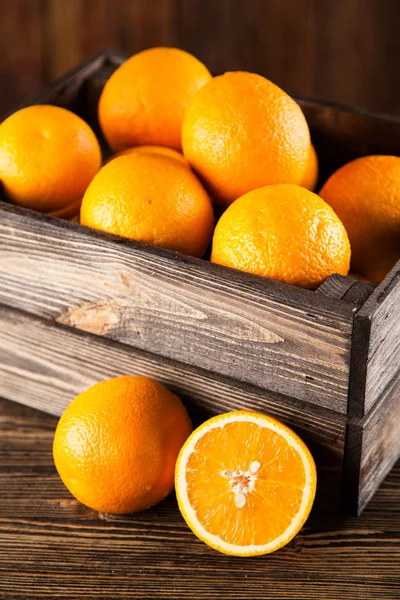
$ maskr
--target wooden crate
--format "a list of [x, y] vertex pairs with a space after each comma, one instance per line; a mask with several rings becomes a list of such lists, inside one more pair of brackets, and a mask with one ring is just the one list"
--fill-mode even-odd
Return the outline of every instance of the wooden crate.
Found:
[[[317, 461], [319, 479], [317, 499], [321, 508], [360, 513], [400, 454], [400, 263], [378, 287], [335, 274], [314, 292], [271, 281], [179, 254], [120, 238], [11, 205], [3, 197], [0, 206], [0, 395], [59, 416], [74, 396], [98, 380], [122, 374], [134, 373], [154, 376], [184, 397], [196, 421], [217, 412], [246, 407], [275, 415], [294, 428], [309, 445]], [[400, 120], [299, 99], [308, 120], [317, 151], [321, 159], [321, 182], [342, 163], [361, 155], [381, 153], [400, 155]], [[100, 136], [96, 117], [97, 99], [106, 79], [123, 59], [114, 53], [103, 51], [50, 87], [30, 103], [51, 103], [67, 107], [84, 116]]]

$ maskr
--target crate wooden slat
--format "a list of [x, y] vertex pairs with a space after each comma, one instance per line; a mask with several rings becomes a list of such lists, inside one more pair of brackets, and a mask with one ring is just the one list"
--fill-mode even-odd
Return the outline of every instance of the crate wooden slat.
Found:
[[315, 408], [311, 413], [303, 403], [260, 388], [251, 386], [152, 354], [59, 325], [0, 305], [0, 396], [30, 405], [55, 415], [59, 416], [75, 395], [102, 379], [127, 374], [145, 375], [156, 378], [180, 395], [187, 403], [191, 415], [197, 421], [219, 412], [237, 409], [260, 410], [274, 415], [292, 426], [308, 443], [314, 454], [318, 456], [318, 487], [319, 505], [326, 510], [336, 510], [339, 504], [346, 424], [346, 417], [325, 409]]
[[0, 302], [54, 319], [58, 322], [124, 342], [152, 352], [261, 386], [268, 380], [269, 389], [346, 414], [350, 347], [353, 307], [305, 290], [278, 284], [156, 248], [123, 240], [70, 223], [25, 211], [10, 205], [3, 205], [0, 226], [0, 242], [5, 249], [0, 265]]
[[360, 514], [374, 494], [377, 488], [377, 482], [381, 481], [390, 470], [400, 454], [400, 379], [396, 377], [382, 395], [378, 406], [363, 421], [350, 421], [347, 436], [349, 447], [346, 451], [348, 457], [346, 467], [347, 475], [344, 483], [349, 492], [348, 500], [352, 499], [353, 504], [349, 506], [349, 510]]
[[[99, 379], [125, 373], [140, 373], [154, 376], [182, 395], [198, 418], [224, 410], [244, 407], [267, 411], [293, 426], [310, 445], [319, 467], [319, 503], [332, 511], [341, 505], [355, 513], [362, 510], [400, 453], [400, 262], [379, 287], [334, 274], [315, 293], [227, 269], [201, 260], [137, 243], [12, 206], [0, 192], [0, 306], [0, 394], [58, 415], [73, 396]], [[400, 154], [400, 120], [300, 99], [320, 158], [321, 181], [342, 163], [368, 153]], [[104, 50], [28, 103], [54, 103], [75, 110], [92, 125], [99, 136], [105, 155], [108, 151], [97, 124], [97, 101], [103, 84], [124, 57]]]
[[368, 352], [368, 370], [366, 382], [364, 413], [368, 413], [384, 392], [390, 383], [398, 374], [400, 366], [400, 268], [393, 270], [380, 287], [379, 292], [373, 295], [360, 311], [360, 318], [370, 316], [371, 321], [370, 338], [370, 344]]

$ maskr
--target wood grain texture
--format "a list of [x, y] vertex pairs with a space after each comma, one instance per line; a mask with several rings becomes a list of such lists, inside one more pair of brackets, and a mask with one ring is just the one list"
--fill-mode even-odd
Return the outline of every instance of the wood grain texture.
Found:
[[343, 301], [353, 304], [357, 309], [361, 308], [373, 292], [377, 286], [371, 283], [360, 281], [355, 281], [351, 287], [345, 293], [342, 298]]
[[360, 518], [334, 518], [314, 513], [298, 536], [286, 547], [269, 556], [245, 559], [224, 556], [210, 549], [190, 532], [179, 513], [173, 495], [155, 508], [132, 516], [118, 517], [97, 514], [75, 501], [59, 479], [52, 461], [52, 440], [56, 422], [55, 418], [15, 403], [0, 400], [0, 597], [9, 600], [37, 600], [44, 598], [103, 600], [117, 599], [234, 600], [350, 600], [370, 598], [374, 600], [397, 600], [399, 589], [400, 551], [400, 463], [392, 472]]
[[[400, 346], [399, 342], [400, 288], [399, 279], [400, 265], [397, 265], [382, 284], [371, 290], [371, 286], [365, 287], [364, 282], [357, 282], [356, 292], [364, 302], [355, 316], [352, 337], [348, 406], [349, 422], [346, 437], [343, 486], [343, 505], [346, 511], [354, 512], [360, 514], [400, 454]], [[353, 293], [352, 301], [357, 298]], [[352, 293], [353, 287], [346, 294]]]
[[368, 364], [366, 378], [364, 414], [368, 413], [381, 396], [385, 389], [393, 379], [400, 376], [400, 261], [382, 284], [378, 287], [360, 312], [360, 318], [370, 319], [370, 341], [368, 353]]
[[14, 109], [23, 99], [36, 93], [43, 87], [44, 77], [44, 53], [42, 0], [0, 0], [0, 117], [4, 115], [10, 110]]
[[293, 3], [274, 0], [153, 0], [67, 0], [0, 0], [0, 75], [3, 92], [0, 96], [0, 114], [7, 111], [100, 47], [112, 46], [130, 54], [153, 45], [169, 45], [180, 46], [198, 55], [215, 72], [242, 69], [260, 72], [294, 94], [364, 106], [374, 109], [399, 112], [400, 86], [398, 75], [398, 58], [400, 51], [400, 40], [397, 29], [400, 16], [400, 5], [397, 0], [348, 0], [344, 3], [333, 0], [297, 0]]
[[377, 488], [377, 483], [382, 481], [400, 456], [400, 377], [396, 377], [388, 388], [382, 394], [378, 404], [363, 422], [362, 447], [360, 466], [359, 493], [358, 507], [360, 513], [371, 498]]
[[343, 490], [343, 503], [345, 510], [355, 513], [360, 514], [368, 503], [379, 486], [400, 456], [400, 378], [396, 377], [381, 395], [378, 402], [366, 417], [362, 419], [352, 418], [349, 423], [346, 438]]
[[395, 24], [400, 18], [400, 8], [396, 0], [387, 0], [383, 3], [378, 0], [349, 0], [342, 2], [331, 0], [297, 0], [289, 3], [276, 0], [192, 0], [188, 2], [180, 0], [178, 38], [180, 45], [195, 53], [217, 73], [229, 70], [249, 70], [261, 73], [291, 93], [380, 109], [398, 111], [399, 104], [392, 101], [397, 92], [397, 84], [388, 90], [385, 78], [395, 78], [399, 44]]
[[334, 274], [321, 284], [316, 291], [317, 294], [321, 294], [333, 298], [342, 299], [347, 292], [352, 286], [355, 281], [349, 278], [338, 274]]
[[340, 491], [346, 419], [329, 410], [317, 409], [311, 411], [302, 403], [265, 390], [246, 385], [119, 344], [77, 331], [0, 306], [0, 395], [59, 416], [74, 397], [98, 381], [112, 377], [127, 374], [136, 374], [154, 377], [185, 398], [195, 422], [200, 422], [214, 414], [243, 408], [265, 412], [276, 416], [294, 428], [310, 445], [317, 462], [319, 482], [318, 489], [318, 503], [327, 510], [338, 510], [340, 505]]
[[347, 303], [352, 303], [355, 314], [369, 297], [375, 288], [376, 286], [373, 284], [355, 280], [350, 277], [346, 277], [338, 274], [334, 274], [325, 281], [316, 291], [316, 293], [339, 299]]
[[[47, 0], [44, 15], [44, 38], [46, 46], [46, 80], [51, 81], [75, 65], [102, 46], [126, 48], [130, 54], [155, 45], [173, 46], [175, 38], [175, 20], [177, 4], [176, 0], [154, 0], [148, 3], [139, 0], [119, 1], [101, 0], [70, 0], [65, 4], [56, 0]], [[89, 25], [83, 27], [84, 22]]]
[[350, 418], [346, 440], [344, 468], [343, 501], [348, 510], [362, 511], [385, 476], [400, 455], [400, 328], [399, 324], [400, 306], [400, 264], [398, 264], [381, 284], [373, 292], [355, 316], [352, 340], [351, 363], [349, 389], [349, 414]]
[[203, 261], [122, 239], [76, 225], [4, 204], [1, 208], [0, 231], [0, 301], [5, 304], [47, 317], [76, 328], [107, 337], [171, 358], [302, 400], [343, 413], [347, 411], [347, 394], [353, 307], [308, 291], [238, 272]]

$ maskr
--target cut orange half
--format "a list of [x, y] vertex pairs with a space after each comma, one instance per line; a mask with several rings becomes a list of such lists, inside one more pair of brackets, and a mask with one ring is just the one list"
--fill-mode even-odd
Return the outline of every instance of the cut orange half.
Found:
[[311, 510], [316, 490], [316, 469], [312, 455], [304, 443], [292, 430], [273, 418], [260, 413], [245, 411], [234, 411], [211, 418], [192, 433], [181, 449], [176, 465], [175, 480], [176, 492], [180, 510], [188, 525], [197, 536], [211, 547], [225, 554], [244, 556], [267, 554], [280, 548], [289, 542], [303, 526]]

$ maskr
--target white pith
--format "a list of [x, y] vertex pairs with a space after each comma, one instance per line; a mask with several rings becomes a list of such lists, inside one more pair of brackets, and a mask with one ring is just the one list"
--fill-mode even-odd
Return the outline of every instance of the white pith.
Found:
[[[284, 545], [295, 535], [303, 523], [305, 515], [308, 511], [314, 490], [312, 483], [312, 464], [301, 442], [297, 440], [293, 433], [277, 422], [271, 422], [266, 418], [250, 415], [229, 414], [204, 427], [200, 427], [191, 437], [182, 451], [179, 461], [176, 482], [177, 489], [179, 493], [179, 502], [194, 532], [213, 547], [229, 554], [249, 555], [266, 553]], [[282, 436], [299, 455], [303, 463], [306, 480], [302, 500], [298, 512], [287, 529], [279, 537], [264, 545], [252, 545], [241, 546], [225, 542], [218, 536], [209, 533], [199, 521], [194, 510], [189, 501], [187, 490], [186, 473], [188, 458], [193, 452], [198, 441], [204, 434], [213, 429], [220, 428], [231, 422], [251, 422], [271, 430]], [[253, 490], [256, 479], [256, 474], [261, 465], [255, 457], [248, 470], [243, 472], [235, 471], [230, 472], [226, 471], [220, 473], [230, 480], [231, 489], [235, 496], [235, 502], [238, 509], [243, 508], [246, 504], [246, 494]], [[237, 485], [236, 480], [237, 476], [244, 476], [248, 478], [248, 484]]]
[[259, 469], [260, 465], [259, 461], [253, 461], [248, 470], [244, 471], [240, 469], [236, 471], [223, 471], [219, 474], [229, 480], [231, 490], [235, 497], [235, 503], [238, 508], [243, 508], [247, 503], [246, 495], [250, 492], [254, 490], [256, 478], [255, 473]]

